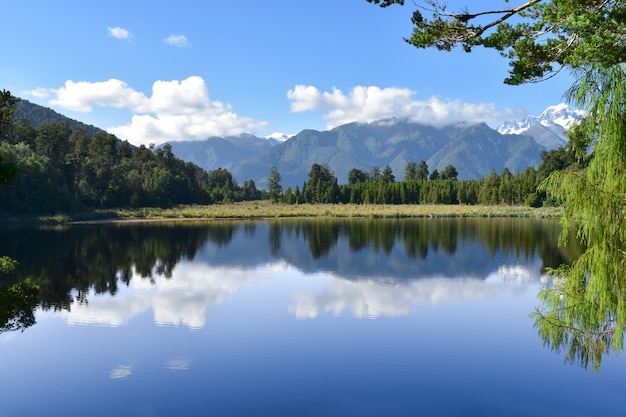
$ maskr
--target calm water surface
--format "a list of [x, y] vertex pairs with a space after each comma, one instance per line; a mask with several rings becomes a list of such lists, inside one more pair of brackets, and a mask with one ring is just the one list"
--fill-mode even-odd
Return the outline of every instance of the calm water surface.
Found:
[[10, 284], [28, 275], [42, 287], [42, 301], [35, 311], [36, 324], [21, 331], [0, 332], [0, 416], [552, 416], [626, 416], [625, 361], [614, 355], [604, 357], [600, 373], [566, 362], [565, 355], [544, 346], [528, 315], [539, 305], [535, 295], [542, 286], [551, 285], [544, 270], [575, 258], [580, 252], [576, 246], [557, 248], [558, 225], [553, 221], [513, 219], [428, 219], [395, 221], [297, 221], [73, 226], [66, 229], [0, 229], [0, 252], [21, 260], [17, 274], [1, 278]]

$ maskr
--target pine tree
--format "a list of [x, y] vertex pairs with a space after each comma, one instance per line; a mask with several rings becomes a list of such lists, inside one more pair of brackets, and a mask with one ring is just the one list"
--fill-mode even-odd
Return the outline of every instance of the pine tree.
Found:
[[268, 180], [267, 190], [271, 200], [274, 202], [277, 202], [281, 195], [282, 191], [282, 185], [280, 184], [282, 179], [280, 174], [275, 166], [273, 166], [270, 171], [270, 176]]

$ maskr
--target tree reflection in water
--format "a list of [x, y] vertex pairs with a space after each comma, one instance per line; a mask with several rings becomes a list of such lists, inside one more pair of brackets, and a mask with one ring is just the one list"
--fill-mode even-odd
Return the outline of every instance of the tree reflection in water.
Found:
[[539, 309], [531, 315], [535, 321], [535, 325], [545, 345], [558, 353], [565, 352], [565, 362], [572, 364], [577, 364], [585, 368], [592, 367], [597, 373], [600, 369], [603, 356], [611, 352], [620, 353], [623, 346], [614, 342], [618, 330], [623, 334], [623, 326], [619, 326], [616, 310], [607, 314], [598, 314], [601, 310], [597, 302], [589, 302], [578, 296], [565, 295], [561, 299], [562, 292], [558, 290], [545, 290], [540, 293], [540, 298], [544, 306], [549, 306], [544, 309]]
[[[626, 295], [626, 289], [607, 281], [605, 287], [598, 291], [588, 291], [588, 277], [584, 280], [579, 280], [577, 287], [572, 284], [573, 277], [561, 278], [568, 275], [569, 266], [565, 265], [551, 272], [556, 277], [554, 287], [542, 290], [538, 295], [541, 305], [531, 316], [535, 321], [535, 326], [543, 340], [544, 345], [557, 352], [565, 352], [565, 362], [600, 371], [602, 357], [612, 352], [618, 355], [623, 349], [624, 325], [626, 317], [624, 302]], [[613, 270], [614, 275], [619, 273], [617, 282], [623, 280], [624, 275], [617, 270]], [[609, 269], [621, 269], [621, 264], [615, 263]], [[576, 262], [585, 262], [584, 255]]]
[[[478, 276], [486, 260], [464, 252], [469, 250], [466, 244], [480, 244], [493, 257], [503, 253], [527, 260], [539, 254], [545, 270], [576, 260], [584, 250], [575, 241], [559, 248], [556, 241], [561, 227], [554, 221], [523, 219], [476, 219], [328, 220], [281, 220], [261, 222], [197, 222], [73, 227], [49, 230], [31, 229], [0, 230], [0, 252], [21, 260], [21, 265], [12, 273], [3, 277], [10, 285], [0, 288], [2, 331], [24, 329], [35, 323], [33, 312], [39, 300], [43, 309], [70, 310], [73, 304], [87, 303], [89, 294], [116, 294], [120, 285], [128, 286], [132, 277], [154, 281], [155, 275], [171, 280], [173, 268], [182, 260], [193, 260], [200, 252], [212, 265], [259, 265], [271, 258], [275, 261], [285, 262], [304, 271], [311, 271], [323, 264], [325, 269], [338, 267], [338, 247], [349, 249], [355, 258], [364, 250], [376, 255], [376, 265], [349, 265], [350, 271], [334, 271], [335, 275], [355, 280], [385, 271], [397, 275], [397, 279], [412, 280], [419, 278], [415, 273], [442, 274], [429, 256], [450, 257], [455, 255], [468, 264], [457, 268], [468, 268]], [[621, 329], [618, 297], [589, 301], [577, 292], [567, 293], [556, 283], [555, 288], [540, 293], [542, 306], [532, 316], [545, 345], [557, 351], [565, 351], [568, 362], [599, 369], [603, 354], [622, 349], [616, 330]], [[401, 259], [414, 265], [403, 270], [396, 269]], [[32, 281], [22, 282], [24, 276], [31, 277]], [[42, 288], [37, 298], [36, 288]]]

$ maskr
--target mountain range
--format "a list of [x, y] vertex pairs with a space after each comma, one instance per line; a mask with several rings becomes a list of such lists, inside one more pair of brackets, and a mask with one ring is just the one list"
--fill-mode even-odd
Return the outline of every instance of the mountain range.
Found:
[[502, 135], [485, 124], [469, 125], [461, 124], [438, 128], [415, 123], [405, 120], [388, 119], [370, 123], [350, 123], [327, 131], [305, 130], [284, 142], [274, 145], [237, 166], [233, 171], [235, 178], [253, 179], [258, 186], [264, 188], [272, 166], [276, 166], [281, 175], [284, 187], [300, 185], [305, 181], [313, 163], [328, 164], [340, 183], [346, 183], [349, 171], [354, 168], [369, 172], [374, 167], [382, 168], [389, 165], [397, 179], [402, 180], [407, 163], [426, 161], [431, 172], [435, 169], [440, 171], [450, 164], [456, 167], [460, 179], [471, 178], [481, 178], [489, 174], [492, 168], [499, 172], [507, 165], [512, 172], [539, 165], [541, 147], [528, 135]]
[[287, 139], [261, 138], [249, 134], [219, 138], [215, 137], [199, 142], [170, 142], [174, 153], [182, 159], [194, 162], [207, 170], [212, 170], [220, 167], [229, 169], [238, 181], [253, 179], [258, 187], [265, 189], [270, 170], [274, 165], [281, 175], [283, 187], [301, 185], [306, 181], [312, 164], [328, 164], [340, 183], [346, 183], [349, 171], [354, 168], [369, 172], [373, 167], [382, 168], [389, 165], [397, 179], [402, 180], [407, 163], [425, 161], [431, 171], [444, 169], [448, 165], [453, 165], [459, 173], [459, 179], [479, 179], [489, 174], [492, 169], [499, 173], [506, 167], [512, 172], [522, 171], [529, 166], [536, 168], [541, 161], [540, 154], [542, 150], [554, 149], [567, 143], [566, 133], [569, 128], [583, 112], [571, 110], [565, 103], [547, 108], [539, 117], [529, 116], [522, 120], [505, 122], [494, 130], [484, 123], [471, 125], [460, 123], [439, 128], [393, 118], [369, 123], [350, 123], [325, 131], [307, 129]]
[[[304, 184], [313, 163], [328, 164], [340, 184], [347, 183], [348, 172], [354, 168], [369, 172], [372, 168], [390, 166], [397, 180], [402, 180], [407, 163], [425, 161], [431, 172], [435, 169], [440, 171], [450, 164], [457, 169], [460, 179], [478, 179], [488, 175], [493, 170], [499, 173], [506, 167], [512, 172], [525, 170], [528, 166], [537, 167], [541, 161], [540, 154], [542, 150], [553, 149], [566, 143], [565, 132], [582, 112], [572, 111], [565, 104], [548, 108], [538, 117], [530, 116], [521, 121], [506, 122], [494, 129], [485, 124], [470, 124], [460, 123], [438, 128], [401, 119], [390, 118], [369, 123], [350, 123], [325, 131], [307, 129], [287, 139], [262, 138], [249, 134], [224, 137], [212, 137], [202, 141], [182, 141], [170, 142], [174, 155], [186, 161], [193, 162], [208, 171], [223, 168], [229, 170], [240, 183], [252, 179], [259, 188], [266, 188], [271, 168], [275, 166], [281, 175], [283, 188]], [[46, 121], [56, 122], [68, 119], [71, 129], [83, 128], [92, 133], [101, 129], [67, 118], [52, 110], [23, 100], [18, 105], [14, 119], [27, 118], [35, 127]]]
[[498, 132], [505, 134], [524, 134], [532, 136], [537, 143], [549, 150], [564, 146], [567, 142], [567, 130], [585, 113], [579, 110], [572, 110], [566, 104], [562, 104], [548, 107], [539, 117], [530, 116], [518, 121], [508, 121], [504, 122], [497, 127]]

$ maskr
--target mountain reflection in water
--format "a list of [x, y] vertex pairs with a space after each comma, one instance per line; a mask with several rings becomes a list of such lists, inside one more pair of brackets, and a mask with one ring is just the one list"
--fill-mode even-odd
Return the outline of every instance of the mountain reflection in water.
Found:
[[0, 363], [0, 384], [4, 392], [1, 415], [227, 415], [286, 415], [370, 416], [459, 415], [511, 416], [598, 415], [598, 402], [609, 415], [618, 415], [623, 405], [620, 395], [625, 364], [612, 357], [605, 357], [601, 376], [562, 364], [572, 356], [565, 352], [557, 356], [544, 347], [529, 315], [540, 301], [535, 297], [540, 287], [551, 286], [545, 269], [573, 260], [581, 251], [578, 246], [558, 247], [556, 241], [560, 228], [556, 220], [510, 219], [309, 220], [98, 225], [48, 229], [0, 228], [0, 252], [20, 260], [20, 269], [0, 278], [3, 285], [13, 286], [26, 276], [40, 288], [38, 305], [28, 304], [25, 312], [34, 311], [33, 321], [22, 319], [19, 330], [0, 332], [3, 359]]
[[[384, 220], [221, 222], [101, 225], [50, 229], [4, 229], [2, 242], [11, 242], [0, 251], [20, 260], [21, 265], [8, 280], [28, 276], [42, 287], [41, 304], [43, 309], [61, 310], [70, 323], [96, 323], [113, 326], [124, 324], [133, 316], [152, 308], [156, 323], [200, 328], [204, 325], [211, 305], [221, 303], [241, 287], [290, 268], [309, 274], [324, 271], [334, 277], [329, 287], [318, 293], [296, 293], [289, 309], [298, 318], [314, 317], [324, 310], [337, 315], [349, 307], [357, 317], [407, 314], [413, 304], [476, 297], [490, 297], [497, 291], [520, 291], [504, 283], [512, 275], [530, 282], [539, 282], [546, 267], [553, 267], [577, 255], [577, 247], [557, 248], [558, 225], [553, 221], [522, 219], [418, 219], [414, 220]], [[490, 283], [494, 275], [501, 279]]]

